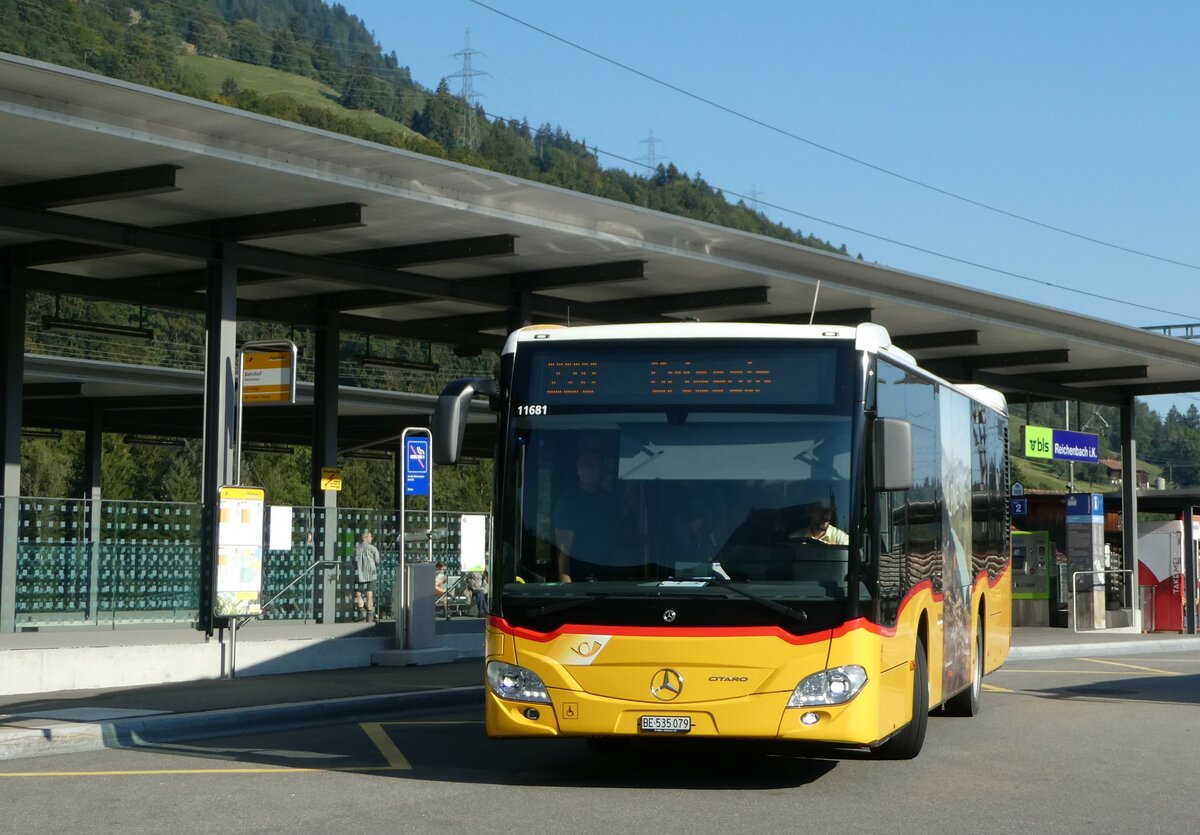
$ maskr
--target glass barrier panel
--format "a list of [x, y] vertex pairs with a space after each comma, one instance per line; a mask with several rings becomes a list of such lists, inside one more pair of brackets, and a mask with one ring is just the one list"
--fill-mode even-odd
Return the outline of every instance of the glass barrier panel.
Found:
[[[19, 497], [18, 506], [15, 608], [18, 627], [86, 625], [106, 627], [155, 623], [193, 626], [198, 615], [202, 561], [203, 507], [198, 503], [176, 503]], [[354, 620], [355, 548], [369, 529], [380, 555], [375, 588], [376, 618], [392, 618], [392, 595], [401, 549], [410, 563], [432, 559], [446, 563], [449, 576], [461, 575], [461, 512], [434, 512], [432, 542], [424, 535], [429, 522], [427, 510], [407, 511], [407, 542], [401, 543], [398, 510], [338, 508], [328, 521], [334, 531], [335, 622]], [[293, 506], [287, 548], [271, 549], [269, 528], [264, 538], [263, 619], [308, 622], [323, 620], [323, 586], [327, 573], [318, 550], [325, 537], [326, 509]]]

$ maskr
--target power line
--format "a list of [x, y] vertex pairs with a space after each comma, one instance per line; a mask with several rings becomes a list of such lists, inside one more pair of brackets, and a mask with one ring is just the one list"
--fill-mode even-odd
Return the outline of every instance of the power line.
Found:
[[[1180, 315], [1179, 311], [1172, 311], [1074, 288], [951, 255], [891, 238], [809, 214], [781, 205], [764, 201], [758, 201], [761, 205], [818, 223], [945, 260], [1058, 290], [1072, 293], [1088, 298], [1175, 316]], [[643, 166], [642, 162], [596, 148], [596, 152], [634, 165]], [[714, 189], [742, 200], [756, 199], [732, 190], [722, 188], [718, 185], [712, 185]]]
[[1200, 271], [1200, 265], [1174, 259], [1103, 240], [1042, 221], [986, 203], [903, 174], [880, 165], [820, 143], [664, 80], [563, 37], [478, 0], [468, 0], [473, 4], [570, 47], [679, 94], [752, 124], [871, 170], [955, 200], [1041, 228], [1111, 249], [1173, 265]]

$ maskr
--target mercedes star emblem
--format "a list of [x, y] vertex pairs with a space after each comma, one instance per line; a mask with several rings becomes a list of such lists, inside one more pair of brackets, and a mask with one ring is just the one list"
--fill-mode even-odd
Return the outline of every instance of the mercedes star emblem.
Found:
[[683, 677], [674, 669], [664, 668], [653, 674], [650, 691], [653, 696], [662, 701], [671, 701], [676, 699], [681, 693], [683, 685]]

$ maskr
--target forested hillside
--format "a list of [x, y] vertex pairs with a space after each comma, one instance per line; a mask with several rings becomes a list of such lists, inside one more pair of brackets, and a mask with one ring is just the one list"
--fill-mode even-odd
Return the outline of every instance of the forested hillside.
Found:
[[[672, 164], [639, 173], [601, 166], [596, 153], [566, 127], [539, 122], [535, 113], [518, 120], [491, 119], [481, 108], [470, 110], [475, 141], [469, 146], [462, 128], [465, 104], [441, 79], [414, 80], [401, 55], [383, 50], [364, 21], [321, 0], [0, 0], [0, 50], [106, 75], [562, 187], [845, 254], [845, 249], [774, 222]], [[131, 448], [120, 438], [106, 438], [104, 482], [111, 497], [190, 501], [198, 495], [198, 455], [192, 441], [182, 454], [153, 448]], [[151, 348], [138, 350], [138, 360], [185, 367], [197, 361], [203, 327], [197, 316], [67, 299], [36, 297], [31, 305], [31, 323], [57, 304], [69, 306], [79, 315], [109, 321], [146, 321], [159, 334]], [[1140, 403], [1137, 424], [1139, 458], [1150, 472], [1178, 485], [1200, 485], [1200, 414], [1194, 406], [1182, 413], [1173, 409], [1164, 420]], [[79, 449], [81, 439], [69, 435], [63, 442], [25, 441], [23, 491], [28, 495], [80, 495]], [[308, 450], [287, 457], [250, 456], [246, 469], [280, 501], [307, 503]], [[366, 467], [342, 502], [350, 506], [385, 506], [391, 498], [389, 467], [378, 462], [351, 462], [348, 467]], [[486, 467], [470, 475], [438, 476], [453, 498], [442, 505], [486, 510]], [[1105, 435], [1105, 454], [1120, 448], [1115, 410], [1085, 407], [1082, 421], [1072, 403], [1072, 425]], [[1013, 447], [1019, 449], [1021, 423], [1063, 426], [1062, 404], [1014, 405]], [[1067, 477], [1065, 464], [1034, 465], [1019, 460], [1026, 486], [1062, 488]], [[87, 344], [51, 342], [33, 326], [29, 331], [28, 350], [89, 356]], [[422, 382], [371, 376], [346, 362], [346, 383], [414, 388]], [[1078, 466], [1075, 478], [1081, 489], [1105, 487], [1105, 474], [1097, 467]], [[260, 323], [241, 323], [241, 338], [285, 336]], [[399, 343], [392, 349], [401, 354], [442, 349]], [[344, 352], [348, 358], [362, 349], [349, 334]], [[104, 348], [121, 360], [120, 350], [110, 342]], [[481, 370], [488, 372], [490, 358], [480, 358]], [[303, 344], [309, 335], [292, 333]]]
[[[444, 157], [541, 182], [842, 253], [845, 249], [773, 222], [740, 203], [731, 203], [698, 174], [690, 175], [671, 164], [640, 174], [601, 166], [594, 152], [562, 126], [490, 118], [480, 109], [473, 110], [475, 144], [468, 148], [463, 139], [464, 103], [439, 79], [418, 84], [395, 51], [385, 53], [363, 22], [339, 5], [310, 0], [51, 0], [0, 0], [0, 50], [95, 72], [424, 153]], [[249, 67], [266, 67], [319, 82], [339, 111], [288, 92], [267, 92], [247, 84], [235, 68], [216, 91], [188, 57], [224, 59]]]

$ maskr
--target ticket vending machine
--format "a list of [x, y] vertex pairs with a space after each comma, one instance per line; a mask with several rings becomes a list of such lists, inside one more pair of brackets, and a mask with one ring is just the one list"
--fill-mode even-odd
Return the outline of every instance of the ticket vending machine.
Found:
[[1014, 531], [1011, 536], [1012, 566], [1013, 626], [1051, 626], [1050, 563], [1051, 556], [1049, 532], [1044, 531], [1028, 532]]

